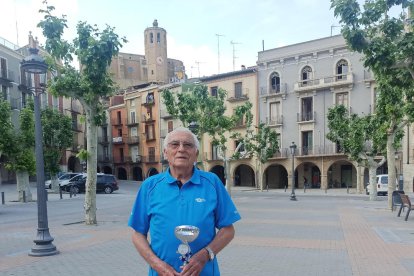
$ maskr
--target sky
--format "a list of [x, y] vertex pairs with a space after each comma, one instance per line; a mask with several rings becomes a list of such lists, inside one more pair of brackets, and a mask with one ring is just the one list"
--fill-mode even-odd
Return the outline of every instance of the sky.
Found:
[[[72, 41], [76, 34], [76, 23], [82, 20], [103, 30], [108, 25], [115, 28], [115, 32], [121, 36], [125, 36], [128, 41], [120, 51], [125, 53], [144, 54], [144, 30], [152, 25], [154, 19], [158, 19], [158, 25], [167, 31], [168, 57], [184, 61], [187, 77], [199, 77], [239, 70], [243, 64], [247, 67], [256, 65], [257, 52], [329, 36], [339, 34], [338, 19], [335, 19], [329, 0], [241, 0], [235, 1], [213, 0], [204, 1], [194, 0], [125, 0], [121, 1], [105, 0], [49, 0], [47, 4], [55, 6], [55, 15], [67, 15], [68, 27], [65, 31], [65, 39]], [[45, 43], [40, 29], [36, 27], [42, 16], [37, 10], [45, 7], [42, 0], [1, 0], [0, 37], [20, 46], [27, 45], [29, 30], [41, 43]]]

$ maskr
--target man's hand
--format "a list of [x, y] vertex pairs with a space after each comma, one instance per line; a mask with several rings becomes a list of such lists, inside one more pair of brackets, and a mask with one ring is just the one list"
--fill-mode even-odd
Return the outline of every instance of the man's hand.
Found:
[[198, 276], [201, 272], [203, 269], [205, 265], [209, 260], [208, 252], [203, 248], [201, 250], [191, 257], [189, 262], [185, 267], [184, 265], [182, 272], [178, 275], [183, 276]]
[[156, 263], [153, 267], [154, 270], [161, 276], [178, 276], [181, 274], [174, 270], [174, 268], [167, 264], [167, 263], [160, 260], [160, 261]]

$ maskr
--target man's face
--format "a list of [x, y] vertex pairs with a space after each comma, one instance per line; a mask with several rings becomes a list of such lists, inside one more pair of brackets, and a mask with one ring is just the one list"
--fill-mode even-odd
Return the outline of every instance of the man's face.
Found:
[[197, 158], [198, 151], [195, 145], [191, 134], [184, 132], [176, 132], [170, 137], [169, 142], [167, 146], [164, 150], [164, 154], [167, 159], [169, 163], [170, 167], [179, 168], [188, 168], [193, 167], [194, 162], [196, 162]]

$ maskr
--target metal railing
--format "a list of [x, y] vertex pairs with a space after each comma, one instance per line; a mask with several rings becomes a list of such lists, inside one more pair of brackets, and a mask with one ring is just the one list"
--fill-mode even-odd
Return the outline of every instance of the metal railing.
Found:
[[300, 113], [297, 113], [297, 122], [316, 121], [315, 120], [316, 116], [316, 112], [304, 112]]

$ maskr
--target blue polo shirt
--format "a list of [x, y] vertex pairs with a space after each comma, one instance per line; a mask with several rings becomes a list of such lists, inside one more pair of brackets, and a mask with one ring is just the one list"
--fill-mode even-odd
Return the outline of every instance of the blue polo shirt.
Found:
[[[200, 230], [198, 238], [189, 244], [193, 254], [204, 248], [214, 239], [217, 229], [230, 225], [239, 220], [240, 216], [235, 206], [219, 178], [213, 173], [194, 169], [191, 178], [180, 190], [177, 185], [177, 179], [173, 178], [168, 171], [149, 178], [143, 182], [138, 194], [129, 219], [128, 225], [136, 231], [145, 235], [150, 232], [150, 246], [157, 256], [172, 266], [179, 272], [182, 263], [177, 252], [178, 247], [181, 242], [175, 237], [174, 232], [175, 227], [181, 225], [190, 225], [197, 226]], [[201, 274], [207, 276], [220, 275], [216, 257], [213, 262], [207, 262]], [[148, 275], [158, 275], [151, 267]]]

